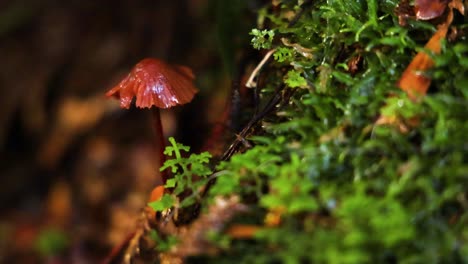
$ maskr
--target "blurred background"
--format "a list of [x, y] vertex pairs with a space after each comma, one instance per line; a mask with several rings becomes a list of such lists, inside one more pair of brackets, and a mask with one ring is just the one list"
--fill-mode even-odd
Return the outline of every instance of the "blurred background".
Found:
[[158, 180], [158, 160], [154, 144], [155, 134], [152, 128], [149, 111], [139, 109], [121, 110], [116, 100], [106, 99], [104, 93], [118, 83], [138, 61], [146, 57], [153, 57], [191, 67], [197, 76], [196, 85], [200, 91], [191, 104], [162, 112], [166, 137], [175, 136], [176, 140], [192, 147], [192, 151], [197, 152], [203, 147], [214, 125], [223, 122], [223, 112], [230, 97], [231, 83], [240, 81], [244, 76], [243, 68], [235, 69], [250, 53], [248, 32], [255, 26], [255, 14], [263, 1], [237, 0], [233, 1], [211, 0], [134, 1], [114, 0], [89, 1], [25, 0], [0, 0], [0, 263], [96, 263], [131, 232], [151, 190]]

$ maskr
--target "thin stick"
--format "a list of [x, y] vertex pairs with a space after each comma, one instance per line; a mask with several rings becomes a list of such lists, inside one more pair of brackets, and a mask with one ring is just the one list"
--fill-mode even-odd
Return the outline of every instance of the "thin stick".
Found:
[[254, 88], [257, 86], [257, 82], [253, 80], [258, 74], [258, 73], [271, 56], [276, 50], [277, 49], [273, 49], [267, 52], [267, 53], [251, 74], [245, 86], [249, 88]]

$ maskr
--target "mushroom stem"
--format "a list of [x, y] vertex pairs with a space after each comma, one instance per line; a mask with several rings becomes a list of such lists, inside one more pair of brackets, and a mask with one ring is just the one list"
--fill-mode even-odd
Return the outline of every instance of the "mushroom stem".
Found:
[[[154, 107], [150, 110], [152, 110], [153, 119], [153, 123], [156, 135], [156, 150], [159, 155], [159, 166], [162, 167], [166, 160], [165, 154], [164, 156], [165, 143], [165, 139], [160, 115], [160, 111], [158, 107]], [[165, 184], [168, 178], [167, 171], [165, 171], [167, 170], [161, 171], [161, 178], [163, 185]]]

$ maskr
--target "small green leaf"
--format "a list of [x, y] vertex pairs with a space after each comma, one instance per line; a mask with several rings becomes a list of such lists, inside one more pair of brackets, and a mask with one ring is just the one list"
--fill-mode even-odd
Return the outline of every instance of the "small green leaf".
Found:
[[305, 78], [301, 76], [300, 72], [299, 72], [295, 70], [289, 70], [284, 81], [286, 85], [292, 88], [296, 88], [298, 87], [303, 88], [307, 87], [307, 82]]
[[148, 207], [149, 206], [155, 211], [160, 212], [170, 208], [175, 205], [175, 199], [169, 194], [164, 194], [162, 198], [159, 200], [148, 203]]
[[279, 47], [281, 48], [277, 48], [277, 49], [273, 54], [274, 59], [279, 62], [291, 61], [293, 58], [293, 50], [289, 48], [283, 47]]
[[167, 180], [165, 185], [164, 187], [168, 188], [172, 188], [176, 186], [176, 180], [173, 178]]
[[275, 34], [273, 30], [265, 30], [253, 29], [250, 33], [253, 37], [251, 41], [252, 44], [255, 49], [270, 49], [272, 44], [273, 39]]
[[233, 194], [236, 189], [239, 188], [240, 181], [238, 176], [232, 173], [228, 173], [230, 174], [225, 174], [217, 178], [216, 183], [212, 187], [210, 190], [210, 194], [214, 195], [212, 196], [219, 195], [226, 195]]

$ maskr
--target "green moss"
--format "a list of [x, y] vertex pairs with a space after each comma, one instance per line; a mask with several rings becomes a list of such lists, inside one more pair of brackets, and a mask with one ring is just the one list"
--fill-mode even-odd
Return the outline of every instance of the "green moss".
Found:
[[[274, 89], [286, 85], [286, 89], [295, 89], [295, 93], [262, 124], [261, 135], [247, 138], [254, 147], [222, 163], [217, 169], [223, 172], [209, 193], [216, 195], [239, 194], [243, 197], [257, 197], [244, 201], [259, 209], [257, 223], [262, 223], [269, 212], [281, 208], [281, 223], [264, 229], [251, 240], [232, 241], [222, 255], [210, 259], [216, 263], [468, 263], [468, 204], [467, 200], [468, 180], [468, 121], [468, 73], [466, 32], [468, 19], [458, 14], [453, 25], [466, 34], [451, 42], [444, 41], [442, 54], [434, 56], [435, 67], [427, 73], [433, 80], [428, 94], [418, 104], [409, 100], [396, 84], [407, 65], [435, 32], [436, 26], [428, 22], [409, 20], [407, 27], [400, 27], [394, 10], [398, 1], [357, 1], [330, 0], [326, 1], [281, 1], [279, 8], [265, 8], [260, 11], [261, 27], [269, 30], [253, 30], [255, 48], [277, 48], [262, 87], [262, 106], [272, 97]], [[374, 125], [380, 115], [396, 117], [408, 132], [394, 125]], [[351, 68], [353, 60], [358, 62], [356, 68]], [[415, 117], [415, 125], [408, 122]]]

